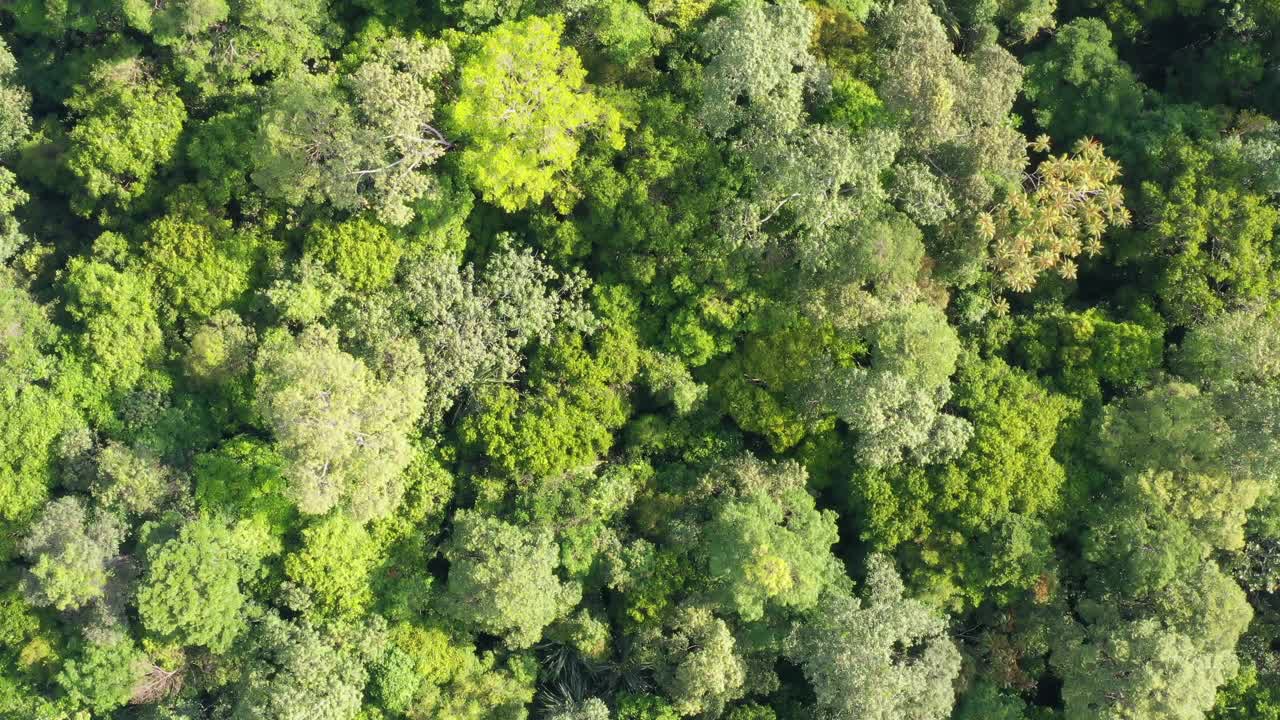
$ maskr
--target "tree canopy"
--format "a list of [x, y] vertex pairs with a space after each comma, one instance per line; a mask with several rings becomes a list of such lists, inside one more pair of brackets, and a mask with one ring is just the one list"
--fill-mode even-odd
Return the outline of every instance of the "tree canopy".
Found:
[[0, 3], [0, 720], [1280, 720], [1280, 4], [1258, 0], [12, 0]]

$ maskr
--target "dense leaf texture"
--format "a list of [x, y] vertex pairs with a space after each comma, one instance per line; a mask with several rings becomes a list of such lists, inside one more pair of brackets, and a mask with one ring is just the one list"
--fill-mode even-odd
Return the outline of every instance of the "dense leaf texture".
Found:
[[1280, 14], [1275, 0], [12, 0], [0, 3], [0, 719], [40, 720], [1280, 720]]

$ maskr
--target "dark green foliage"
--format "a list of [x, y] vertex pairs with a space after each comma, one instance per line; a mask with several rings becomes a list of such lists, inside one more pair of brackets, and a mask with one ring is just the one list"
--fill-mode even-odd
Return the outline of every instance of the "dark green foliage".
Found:
[[80, 0], [9, 0], [0, 14], [0, 719], [64, 720], [1280, 720], [1280, 6], [1273, 0]]
[[[1103, 21], [1096, 18], [1080, 18], [1060, 28], [1047, 48], [1028, 57], [1029, 72], [1026, 83], [1026, 93], [1035, 105], [1034, 115], [1037, 123], [1056, 138], [1072, 139], [1090, 135], [1100, 136], [1106, 143], [1123, 137], [1135, 111], [1142, 109], [1146, 90], [1138, 81], [1129, 65], [1119, 58], [1112, 43], [1112, 35]], [[1128, 108], [1128, 115], [1116, 113], [1117, 108]]]
[[1071, 313], [1059, 310], [1038, 314], [1025, 320], [1018, 330], [1014, 342], [1015, 358], [1026, 368], [1052, 378], [1054, 385], [1072, 396], [1096, 402], [1102, 400], [1104, 387], [1112, 393], [1141, 388], [1161, 366], [1163, 350], [1162, 336], [1158, 329], [1131, 322], [1116, 322], [1095, 308], [1084, 313]]
[[1036, 385], [1032, 379], [999, 360], [985, 361], [969, 356], [957, 375], [955, 405], [974, 426], [974, 434], [964, 452], [951, 463], [926, 467], [907, 465], [856, 472], [851, 482], [852, 499], [864, 522], [863, 537], [884, 550], [896, 549], [905, 560], [908, 578], [937, 601], [978, 604], [988, 593], [1006, 594], [1029, 589], [1049, 568], [1049, 532], [1060, 505], [1065, 473], [1052, 454], [1058, 428], [1074, 409], [1073, 403]]

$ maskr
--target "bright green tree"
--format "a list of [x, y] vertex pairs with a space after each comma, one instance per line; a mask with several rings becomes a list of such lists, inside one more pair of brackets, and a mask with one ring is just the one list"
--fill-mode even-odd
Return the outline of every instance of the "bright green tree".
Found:
[[1174, 323], [1186, 326], [1209, 320], [1230, 307], [1263, 304], [1270, 295], [1277, 264], [1271, 240], [1280, 221], [1280, 214], [1264, 195], [1250, 191], [1221, 169], [1213, 148], [1175, 136], [1166, 139], [1152, 152], [1153, 180], [1142, 183], [1140, 212], [1150, 218], [1147, 231], [1137, 234], [1124, 250], [1126, 257], [1158, 274], [1155, 291], [1162, 309]]
[[147, 549], [147, 571], [138, 590], [138, 611], [147, 630], [162, 639], [184, 645], [204, 646], [215, 652], [225, 652], [245, 627], [243, 612], [245, 601], [240, 582], [252, 573], [244, 566], [257, 560], [243, 557], [243, 549], [232, 535], [237, 531], [220, 520], [203, 516], [183, 526], [175, 538]]
[[322, 615], [337, 617], [357, 615], [366, 609], [373, 599], [370, 584], [372, 571], [380, 558], [379, 548], [362, 525], [340, 512], [330, 514], [302, 531], [302, 547], [285, 557], [284, 568], [287, 577], [310, 592], [311, 599]]
[[518, 20], [533, 9], [531, 3], [524, 0], [444, 0], [440, 3], [442, 9], [459, 28], [472, 32], [479, 31], [494, 23]]
[[358, 219], [338, 224], [324, 224], [314, 227], [308, 234], [305, 245], [307, 253], [334, 270], [344, 283], [357, 292], [367, 292], [387, 286], [394, 280], [397, 265], [403, 251], [400, 245], [383, 226], [363, 219]]
[[0, 335], [0, 520], [26, 522], [46, 499], [46, 489], [51, 480], [55, 441], [60, 433], [72, 424], [72, 412], [68, 402], [54, 390], [59, 373], [53, 350], [58, 334], [45, 308], [35, 302], [8, 271], [0, 270], [0, 326], [10, 329]]
[[659, 696], [648, 694], [619, 693], [618, 697], [617, 720], [678, 720], [680, 716], [668, 702]]
[[230, 384], [243, 379], [252, 366], [253, 355], [256, 348], [256, 332], [233, 311], [222, 310], [215, 313], [204, 323], [193, 330], [189, 344], [189, 350], [184, 359], [184, 365], [188, 375], [200, 383], [216, 386]]
[[133, 388], [160, 359], [163, 342], [150, 285], [143, 275], [122, 271], [104, 261], [88, 258], [73, 258], [68, 263], [63, 285], [67, 300], [65, 307], [77, 330], [70, 342], [74, 354], [84, 365], [84, 379], [75, 388], [89, 411], [99, 418], [109, 413], [111, 401]]
[[1058, 633], [1051, 660], [1062, 681], [1066, 717], [1165, 717], [1199, 719], [1213, 705], [1216, 689], [1237, 671], [1236, 644], [1254, 614], [1241, 588], [1216, 565], [1215, 550], [1240, 547], [1246, 512], [1259, 496], [1259, 484], [1247, 474], [1228, 472], [1222, 451], [1231, 434], [1214, 411], [1210, 399], [1187, 384], [1171, 383], [1108, 407], [1101, 426], [1102, 460], [1112, 472], [1123, 475], [1109, 499], [1092, 510], [1082, 536], [1084, 558], [1089, 564], [1090, 593], [1075, 603], [1083, 628], [1071, 622]]
[[1209, 720], [1277, 720], [1280, 716], [1280, 686], [1274, 682], [1274, 677], [1268, 677], [1259, 672], [1255, 666], [1246, 666], [1228, 683], [1220, 689], [1214, 709], [1207, 716]]
[[493, 469], [512, 477], [539, 477], [580, 470], [601, 458], [614, 443], [613, 431], [625, 424], [630, 406], [622, 389], [638, 371], [638, 350], [633, 336], [606, 333], [593, 353], [579, 336], [561, 336], [542, 348], [530, 364], [525, 393], [506, 386], [489, 386], [476, 397], [481, 409], [463, 419], [459, 434], [468, 448], [483, 454]]
[[586, 129], [595, 129], [606, 144], [619, 149], [623, 143], [618, 112], [583, 87], [586, 74], [575, 50], [561, 46], [563, 19], [534, 17], [523, 21], [505, 23], [486, 34], [475, 54], [462, 66], [458, 100], [451, 110], [451, 124], [466, 140], [460, 159], [462, 168], [487, 201], [511, 212], [551, 197], [558, 206], [567, 206], [574, 193], [565, 176], [576, 158]]
[[632, 0], [589, 0], [579, 17], [588, 30], [595, 45], [600, 46], [609, 60], [626, 69], [636, 69], [645, 67], [645, 63], [658, 53], [660, 48], [669, 37], [663, 28], [656, 23], [639, 3]]
[[572, 578], [588, 576], [616, 536], [614, 528], [636, 498], [640, 486], [652, 471], [646, 463], [620, 463], [599, 468], [582, 469], [542, 478], [528, 487], [522, 487], [514, 501], [513, 519], [535, 526], [553, 529], [560, 548], [560, 559], [565, 572]]
[[526, 705], [534, 698], [537, 664], [529, 655], [513, 655], [501, 660], [493, 653], [478, 653], [473, 645], [441, 627], [403, 624], [390, 628], [391, 647], [374, 678], [387, 709], [404, 712], [410, 717], [448, 717], [463, 720], [521, 720], [527, 717]]
[[1280, 379], [1280, 314], [1269, 310], [1264, 306], [1253, 306], [1217, 316], [1211, 321], [1197, 326], [1189, 330], [1179, 349], [1176, 362], [1179, 372], [1189, 379], [1220, 387], [1249, 382], [1263, 384]]
[[180, 215], [166, 215], [150, 225], [143, 248], [144, 265], [154, 279], [157, 297], [161, 302], [163, 316], [171, 323], [177, 318], [190, 322], [200, 321], [241, 299], [250, 287], [256, 262], [261, 259], [263, 240], [254, 230], [236, 230], [228, 221], [213, 217], [191, 218]]
[[968, 355], [957, 376], [953, 406], [974, 426], [973, 436], [963, 453], [948, 463], [925, 468], [903, 465], [854, 471], [850, 486], [853, 505], [863, 518], [863, 537], [883, 551], [898, 550], [911, 583], [920, 586], [937, 601], [977, 605], [989, 593], [1021, 592], [1032, 586], [1046, 569], [1049, 528], [1046, 524], [1060, 508], [1065, 472], [1053, 454], [1060, 427], [1076, 407], [1064, 397], [1046, 392], [1035, 381], [999, 360], [982, 360]]
[[88, 216], [95, 208], [115, 206], [127, 207], [145, 192], [156, 171], [171, 160], [187, 116], [185, 108], [172, 86], [166, 86], [153, 79], [153, 71], [142, 59], [128, 59], [96, 65], [84, 83], [78, 86], [67, 104], [78, 120], [69, 133], [68, 167], [83, 185], [83, 195], [77, 198], [75, 208]]
[[1028, 369], [1050, 377], [1055, 387], [1078, 398], [1100, 402], [1103, 396], [1103, 385], [1113, 388], [1136, 389], [1144, 386], [1163, 362], [1164, 349], [1161, 328], [1133, 322], [1113, 320], [1097, 307], [1084, 312], [1071, 312], [1057, 308], [1020, 319], [1013, 346], [1018, 363]]
[[135, 689], [145, 672], [145, 659], [128, 637], [114, 639], [104, 643], [85, 643], [75, 656], [67, 660], [55, 678], [73, 709], [91, 712], [97, 715], [106, 715], [125, 705], [132, 698]]
[[195, 497], [199, 507], [212, 515], [222, 515], [259, 523], [275, 536], [283, 536], [294, 524], [297, 513], [296, 508], [287, 495], [287, 480], [284, 473], [285, 459], [268, 443], [248, 437], [237, 437], [229, 440], [217, 448], [197, 455], [194, 462]]
[[1222, 454], [1223, 465], [1230, 474], [1249, 476], [1267, 485], [1280, 477], [1280, 455], [1277, 451], [1280, 393], [1280, 365], [1276, 361], [1276, 346], [1280, 339], [1280, 324], [1275, 313], [1262, 307], [1247, 307], [1223, 315], [1189, 332], [1176, 359], [1176, 365], [1187, 378], [1197, 381], [1206, 391], [1232, 434]]
[[1211, 397], [1192, 385], [1181, 382], [1171, 382], [1109, 405], [1103, 416], [1098, 454], [1108, 468], [1117, 474], [1146, 469], [1179, 472], [1211, 472], [1223, 466], [1223, 449], [1230, 441], [1230, 429], [1215, 408]]

